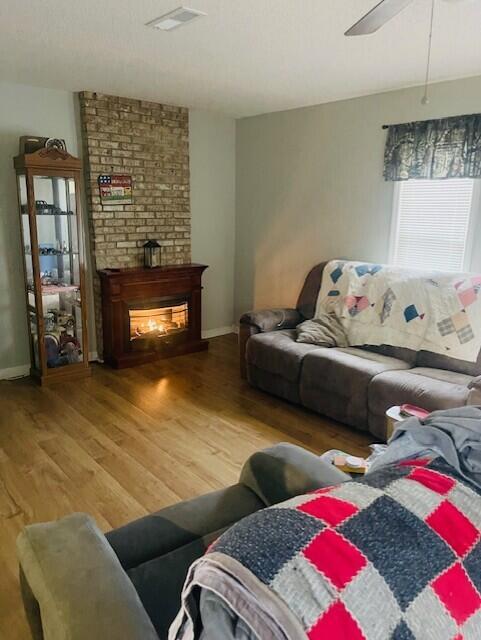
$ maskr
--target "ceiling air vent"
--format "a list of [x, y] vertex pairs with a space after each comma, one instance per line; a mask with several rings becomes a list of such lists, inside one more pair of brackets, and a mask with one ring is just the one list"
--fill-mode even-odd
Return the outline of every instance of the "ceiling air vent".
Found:
[[147, 23], [146, 25], [160, 30], [169, 31], [174, 29], [207, 14], [201, 11], [179, 6], [178, 8], [158, 18]]

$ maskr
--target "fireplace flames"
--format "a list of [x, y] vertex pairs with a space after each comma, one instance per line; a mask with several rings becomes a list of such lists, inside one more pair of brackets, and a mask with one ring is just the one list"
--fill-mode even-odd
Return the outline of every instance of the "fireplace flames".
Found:
[[187, 302], [182, 304], [173, 306], [150, 309], [133, 309], [129, 310], [130, 331], [130, 341], [145, 338], [160, 338], [186, 330], [188, 326], [188, 311]]

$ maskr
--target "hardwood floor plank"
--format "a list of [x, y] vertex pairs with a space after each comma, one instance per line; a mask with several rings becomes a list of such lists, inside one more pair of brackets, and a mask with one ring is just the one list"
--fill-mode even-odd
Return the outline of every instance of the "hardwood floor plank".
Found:
[[172, 503], [202, 494], [237, 481], [241, 465], [255, 451], [281, 441], [299, 444], [318, 454], [329, 448], [346, 449], [355, 454], [365, 455], [371, 437], [251, 388], [238, 375], [237, 337], [230, 335], [211, 340], [209, 352], [198, 353], [118, 371], [98, 365], [93, 367], [93, 378], [42, 388], [27, 379], [11, 382], [0, 382], [0, 640], [28, 640], [29, 634], [23, 613], [18, 584], [18, 568], [15, 553], [15, 539], [21, 529], [29, 523], [54, 519], [76, 511], [89, 512], [104, 531]]

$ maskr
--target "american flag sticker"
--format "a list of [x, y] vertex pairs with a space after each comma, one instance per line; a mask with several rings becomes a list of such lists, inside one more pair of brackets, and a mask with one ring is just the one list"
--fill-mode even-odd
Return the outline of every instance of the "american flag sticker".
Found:
[[98, 180], [101, 203], [104, 204], [132, 204], [132, 178], [130, 175], [106, 174], [99, 175]]

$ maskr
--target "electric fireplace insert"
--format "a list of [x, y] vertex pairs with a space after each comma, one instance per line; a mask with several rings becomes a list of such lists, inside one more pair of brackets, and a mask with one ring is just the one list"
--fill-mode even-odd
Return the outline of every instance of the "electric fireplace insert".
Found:
[[160, 267], [153, 269], [140, 268], [106, 269], [99, 271], [101, 283], [103, 338], [103, 353], [105, 362], [117, 368], [127, 367], [157, 359], [207, 349], [208, 342], [201, 339], [201, 277], [206, 265], [189, 264]]
[[145, 305], [134, 304], [129, 310], [129, 319], [130, 341], [134, 341], [141, 342], [147, 340], [167, 340], [172, 339], [182, 333], [188, 331], [188, 301], [174, 301], [168, 298], [167, 301], [150, 301]]

